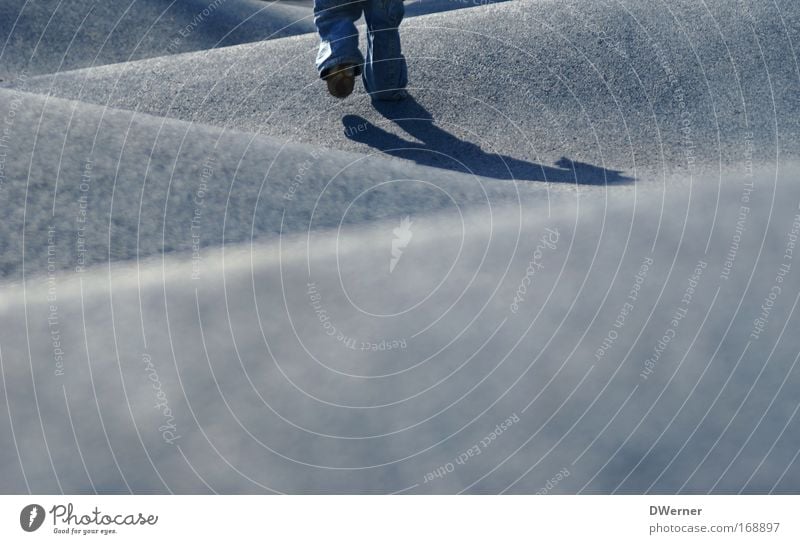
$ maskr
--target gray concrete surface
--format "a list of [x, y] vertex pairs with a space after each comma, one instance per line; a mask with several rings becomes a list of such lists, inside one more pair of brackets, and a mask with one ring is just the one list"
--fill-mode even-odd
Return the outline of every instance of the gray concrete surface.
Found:
[[[314, 32], [312, 1], [258, 0], [132, 0], [110, 3], [87, 0], [32, 1], [28, 0], [7, 0], [0, 7], [0, 35], [4, 44], [0, 50], [0, 87], [22, 75], [35, 75], [208, 49]], [[504, 0], [412, 0], [406, 3], [407, 17], [478, 6]]]
[[[745, 151], [757, 160], [771, 161], [777, 155], [798, 155], [799, 113], [797, 95], [798, 68], [791, 44], [800, 41], [795, 9], [789, 4], [711, 2], [668, 4], [648, 2], [606, 5], [572, 0], [568, 2], [510, 2], [410, 19], [404, 23], [404, 42], [410, 65], [412, 91], [419, 105], [375, 111], [360, 86], [356, 97], [340, 102], [329, 99], [313, 68], [317, 37], [308, 35], [57, 75], [28, 82], [32, 90], [75, 99], [363, 153], [421, 146], [428, 152], [400, 151], [427, 164], [445, 163], [448, 152], [468, 159], [465, 166], [501, 177], [540, 180], [546, 176], [531, 163], [551, 166], [562, 158], [638, 175], [643, 168], [656, 179], [665, 172], [690, 174], [693, 169], [740, 161]], [[486, 155], [496, 153], [517, 161], [506, 166]], [[358, 126], [374, 126], [380, 129], [359, 131]]]
[[[164, 252], [191, 251], [194, 245], [210, 247], [273, 235], [377, 220], [445, 210], [452, 214], [460, 208], [483, 207], [569, 190], [528, 183], [516, 183], [311, 146], [256, 135], [9, 90], [0, 90], [0, 108], [14, 113], [3, 155], [0, 237], [0, 272], [6, 281], [20, 281], [24, 272], [29, 276], [46, 273], [48, 266], [66, 269], [146, 257]], [[55, 231], [55, 257], [41, 250], [48, 245], [48, 231]], [[421, 180], [416, 183], [403, 183], [399, 180]], [[77, 242], [77, 231], [86, 233]]]
[[121, 2], [97, 2], [90, 0], [48, 0], [44, 1], [6, 0], [0, 7], [0, 35], [3, 44], [0, 50], [0, 78], [8, 82], [22, 74], [33, 75], [199, 50], [296, 34], [312, 32], [314, 28], [310, 10], [302, 6], [252, 0], [128, 0]]
[[798, 8], [791, 2], [611, 3], [518, 1], [410, 18], [403, 24], [414, 102], [376, 110], [361, 92], [343, 103], [327, 98], [313, 72], [314, 36], [297, 36], [14, 80], [0, 92], [0, 405], [0, 493], [71, 493], [797, 493], [800, 487], [798, 335], [800, 203], [798, 141]]
[[[755, 171], [755, 179], [765, 183], [755, 191], [732, 269], [724, 274], [746, 176], [730, 173], [721, 195], [705, 179], [689, 192], [658, 196], [626, 194], [605, 203], [565, 199], [548, 211], [545, 200], [458, 214], [411, 215], [413, 236], [392, 273], [388, 272], [397, 220], [284, 237], [275, 241], [200, 252], [199, 258], [169, 256], [27, 281], [25, 289], [5, 287], [0, 322], [5, 388], [17, 448], [2, 448], [5, 492], [211, 492], [537, 492], [561, 470], [569, 473], [554, 493], [662, 492], [797, 492], [797, 473], [798, 299], [800, 288], [795, 262], [780, 284], [777, 279], [791, 231], [800, 228], [795, 166]], [[749, 335], [775, 285], [781, 287], [757, 340]], [[53, 334], [63, 352], [63, 367], [54, 360]], [[513, 423], [496, 438], [489, 434], [510, 416]], [[455, 461], [477, 445], [481, 454]], [[661, 205], [670, 211], [668, 220], [658, 222]]]

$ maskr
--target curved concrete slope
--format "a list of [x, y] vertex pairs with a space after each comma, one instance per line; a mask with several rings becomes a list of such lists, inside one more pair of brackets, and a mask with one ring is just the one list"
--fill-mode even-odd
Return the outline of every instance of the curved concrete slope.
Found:
[[[23, 75], [42, 74], [171, 54], [209, 49], [299, 34], [314, 32], [312, 2], [286, 2], [279, 0], [171, 0], [162, 2], [151, 0], [132, 0], [110, 3], [81, 0], [41, 1], [9, 0], [0, 5], [0, 38], [4, 45], [0, 54], [0, 85]], [[448, 0], [416, 0], [406, 3], [407, 17], [470, 7], [507, 0], [460, 1]]]
[[[412, 18], [403, 23], [413, 98], [402, 104], [373, 107], [362, 91], [344, 102], [327, 97], [313, 70], [316, 36], [306, 35], [25, 78], [0, 91], [0, 431], [0, 493], [177, 492], [406, 493], [800, 493], [799, 425], [800, 177], [797, 53], [800, 13], [797, 2], [634, 2], [624, 3], [518, 1]], [[36, 47], [31, 36], [19, 35], [24, 50]]]
[[[3, 373], [17, 447], [0, 450], [3, 492], [285, 492], [322, 493], [538, 492], [560, 471], [568, 475], [554, 492], [796, 492], [800, 487], [797, 468], [798, 386], [800, 276], [794, 258], [783, 260], [800, 229], [799, 164], [745, 175], [730, 173], [722, 193], [712, 190], [716, 180], [699, 180], [694, 190], [660, 199], [626, 194], [604, 202], [563, 201], [549, 209], [544, 200], [467, 214], [411, 215], [411, 225], [396, 221], [286, 238], [267, 245], [235, 246], [179, 260], [170, 258], [28, 282], [25, 289], [3, 289], [0, 315]], [[757, 182], [739, 235], [741, 187]], [[392, 268], [397, 239], [408, 240]], [[0, 424], [11, 433], [5, 414]]]
[[[449, 153], [467, 161], [466, 166], [498, 177], [540, 181], [544, 176], [530, 163], [550, 165], [563, 158], [637, 175], [639, 170], [691, 173], [695, 168], [739, 160], [745, 151], [759, 160], [798, 154], [797, 135], [800, 131], [797, 86], [800, 73], [791, 44], [800, 42], [797, 8], [792, 2], [735, 4], [717, 0], [701, 4], [640, 1], [625, 5], [605, 5], [582, 2], [511, 2], [410, 19], [404, 23], [403, 35], [411, 72], [411, 89], [418, 103], [375, 111], [362, 91], [346, 101], [332, 101], [316, 77], [313, 64], [317, 39], [312, 35], [70, 73], [30, 82], [31, 89], [77, 99], [365, 153], [378, 149], [430, 164]], [[486, 164], [492, 152], [513, 159], [509, 165]], [[409, 148], [425, 147], [421, 154]]]
[[277, 141], [271, 138], [41, 96], [0, 89], [0, 108], [15, 112], [3, 143], [0, 212], [5, 219], [0, 224], [0, 273], [7, 282], [46, 272], [48, 268], [69, 269], [256, 239], [260, 237], [408, 215], [444, 211], [454, 214], [465, 208], [490, 206], [534, 196], [547, 199], [551, 190], [544, 186], [524, 185], [404, 164], [396, 161]]
[[210, 48], [314, 31], [310, 9], [273, 2], [266, 3], [254, 0], [124, 0], [120, 2], [97, 2], [89, 0], [44, 1], [6, 0], [0, 6], [0, 79], [12, 80], [22, 74], [40, 74]]

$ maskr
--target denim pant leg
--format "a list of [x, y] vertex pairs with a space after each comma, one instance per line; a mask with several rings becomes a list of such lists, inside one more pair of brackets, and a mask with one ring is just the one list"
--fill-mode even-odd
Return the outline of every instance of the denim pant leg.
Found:
[[407, 67], [405, 59], [401, 52], [400, 34], [398, 28], [404, 16], [403, 0], [365, 0], [364, 13], [368, 28], [367, 43], [367, 55], [362, 77], [365, 88], [374, 98], [391, 100], [403, 98], [406, 94], [403, 90], [407, 84]]
[[324, 77], [330, 68], [343, 63], [348, 63], [356, 65], [356, 74], [360, 74], [364, 59], [358, 47], [358, 32], [354, 23], [360, 17], [364, 7], [363, 0], [314, 0], [314, 21], [320, 37], [320, 46], [316, 60], [316, 64], [320, 77]]

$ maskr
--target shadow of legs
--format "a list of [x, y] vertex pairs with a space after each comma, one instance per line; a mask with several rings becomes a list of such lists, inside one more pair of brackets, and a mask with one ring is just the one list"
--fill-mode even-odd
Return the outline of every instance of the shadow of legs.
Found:
[[385, 118], [392, 122], [417, 141], [407, 140], [373, 124], [358, 115], [345, 115], [342, 120], [347, 138], [379, 150], [389, 155], [413, 161], [419, 164], [497, 179], [587, 184], [599, 185], [628, 183], [634, 180], [622, 175], [620, 171], [607, 169], [586, 163], [576, 162], [563, 157], [552, 167], [499, 154], [486, 152], [474, 143], [458, 138], [435, 124], [432, 114], [416, 101], [412, 95], [402, 102], [374, 102], [374, 108]]

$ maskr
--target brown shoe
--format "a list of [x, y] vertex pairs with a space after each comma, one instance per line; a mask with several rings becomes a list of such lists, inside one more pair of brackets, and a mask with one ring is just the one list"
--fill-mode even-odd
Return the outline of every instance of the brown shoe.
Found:
[[353, 92], [355, 79], [355, 69], [353, 65], [349, 64], [343, 64], [332, 67], [324, 78], [326, 82], [329, 93], [333, 96], [340, 99], [345, 98]]

